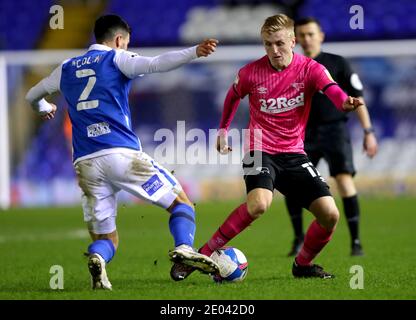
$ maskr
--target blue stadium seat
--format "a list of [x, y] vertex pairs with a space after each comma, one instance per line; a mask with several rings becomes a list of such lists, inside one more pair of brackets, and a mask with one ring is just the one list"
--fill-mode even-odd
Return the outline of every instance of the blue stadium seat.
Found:
[[[416, 12], [416, 2], [411, 0], [402, 0], [392, 1], [388, 0], [370, 1], [363, 2], [352, 0], [334, 0], [323, 3], [321, 0], [308, 0], [299, 8], [298, 17], [312, 16], [320, 20], [327, 37], [327, 41], [389, 39], [412, 38], [416, 37], [416, 28], [413, 17]], [[364, 10], [364, 30], [351, 30], [349, 26], [349, 21], [352, 16], [349, 12], [350, 7], [357, 4], [362, 6]]]
[[112, 0], [105, 12], [118, 14], [125, 18], [132, 28], [131, 46], [147, 46], [170, 45], [177, 45], [179, 42], [179, 28], [185, 20], [187, 11], [194, 6], [198, 5], [211, 6], [216, 5], [222, 1], [214, 0], [188, 0], [173, 2], [161, 0], [145, 1], [143, 0], [127, 3], [121, 0]]
[[49, 0], [41, 1], [22, 0], [18, 1], [0, 1], [0, 49], [7, 50], [33, 49], [41, 35], [44, 27], [48, 25], [49, 9], [53, 2]]

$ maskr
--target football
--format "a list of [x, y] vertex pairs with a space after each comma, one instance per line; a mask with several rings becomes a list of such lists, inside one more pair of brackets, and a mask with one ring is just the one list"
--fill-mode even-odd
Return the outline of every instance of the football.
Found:
[[220, 274], [213, 275], [213, 280], [216, 282], [235, 282], [242, 281], [246, 277], [248, 270], [248, 262], [245, 256], [239, 249], [232, 247], [224, 247], [213, 252], [211, 257], [219, 266]]

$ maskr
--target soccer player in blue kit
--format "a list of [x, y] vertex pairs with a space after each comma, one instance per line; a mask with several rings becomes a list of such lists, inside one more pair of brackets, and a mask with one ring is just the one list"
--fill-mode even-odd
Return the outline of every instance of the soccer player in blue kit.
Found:
[[176, 179], [171, 173], [142, 151], [140, 141], [131, 128], [131, 117], [128, 102], [128, 95], [132, 79], [144, 74], [169, 71], [185, 64], [199, 57], [206, 57], [215, 51], [218, 41], [214, 39], [205, 40], [198, 45], [187, 49], [168, 52], [155, 57], [146, 57], [127, 51], [131, 31], [129, 25], [117, 15], [107, 15], [96, 19], [94, 33], [97, 43], [90, 46], [85, 54], [65, 61], [29, 91], [26, 97], [36, 112], [45, 120], [53, 119], [57, 107], [43, 98], [57, 91], [63, 94], [69, 106], [68, 110], [72, 125], [73, 149], [73, 162], [82, 192], [82, 203], [84, 218], [93, 242], [88, 246], [88, 266], [91, 276], [93, 289], [99, 288], [111, 290], [112, 286], [107, 276], [106, 266], [114, 256], [119, 242], [116, 227], [117, 204], [116, 195], [120, 190], [124, 190], [140, 198], [164, 208], [170, 213], [169, 228], [175, 243], [175, 248], [168, 253], [174, 264], [171, 271], [171, 277], [175, 280], [181, 280], [174, 270], [182, 265], [192, 266], [205, 273], [216, 273], [219, 266], [210, 258], [197, 252], [193, 247], [195, 228], [195, 212], [192, 204]]

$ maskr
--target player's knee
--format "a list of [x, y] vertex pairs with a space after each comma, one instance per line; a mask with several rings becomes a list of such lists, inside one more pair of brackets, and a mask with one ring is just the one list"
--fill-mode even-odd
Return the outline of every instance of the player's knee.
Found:
[[257, 201], [253, 201], [247, 204], [247, 208], [250, 215], [253, 219], [257, 219], [259, 217], [265, 212], [267, 211], [270, 206], [270, 204], [265, 200], [255, 200]]
[[247, 198], [247, 206], [248, 212], [253, 219], [256, 219], [264, 213], [270, 206], [272, 202], [273, 197], [273, 193], [269, 190], [262, 190], [256, 189], [249, 192]]
[[327, 197], [322, 197], [313, 201], [309, 208], [310, 211], [314, 214], [318, 221], [320, 225], [324, 227], [326, 230], [331, 231], [335, 228], [340, 216], [338, 209], [333, 198], [329, 196], [325, 196]]
[[187, 205], [191, 207], [194, 211], [195, 210], [194, 205], [188, 198], [184, 192], [182, 191], [173, 202], [167, 209], [167, 211], [171, 212], [173, 208], [177, 205], [182, 203]]
[[331, 230], [333, 230], [336, 226], [339, 220], [340, 214], [339, 216], [339, 212], [336, 206], [331, 206], [333, 207], [329, 208], [325, 218], [326, 225], [325, 226], [328, 231]]

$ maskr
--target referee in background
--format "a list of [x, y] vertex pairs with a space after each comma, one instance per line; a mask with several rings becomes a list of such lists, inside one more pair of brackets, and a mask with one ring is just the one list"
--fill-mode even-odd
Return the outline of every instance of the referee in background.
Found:
[[[351, 143], [347, 125], [348, 113], [338, 111], [324, 94], [317, 92], [313, 98], [310, 115], [305, 136], [305, 151], [315, 167], [322, 157], [327, 161], [331, 176], [335, 178], [339, 194], [342, 198], [344, 212], [347, 219], [351, 238], [351, 255], [356, 256], [364, 255], [359, 236], [359, 218], [360, 212], [357, 191], [353, 179], [356, 172], [354, 167]], [[324, 40], [324, 35], [319, 21], [313, 18], [305, 18], [297, 21], [295, 25], [296, 39], [301, 46], [305, 55], [324, 65], [337, 83], [348, 95], [363, 98], [363, 87], [358, 75], [354, 73], [346, 59], [338, 55], [322, 52], [321, 45]], [[286, 204], [294, 230], [295, 236], [292, 248], [288, 255], [295, 256], [302, 247], [304, 236], [302, 222], [302, 209], [296, 198], [286, 197]], [[363, 149], [370, 158], [374, 157], [377, 152], [377, 142], [367, 108], [365, 104], [356, 110], [360, 122], [363, 129]]]

